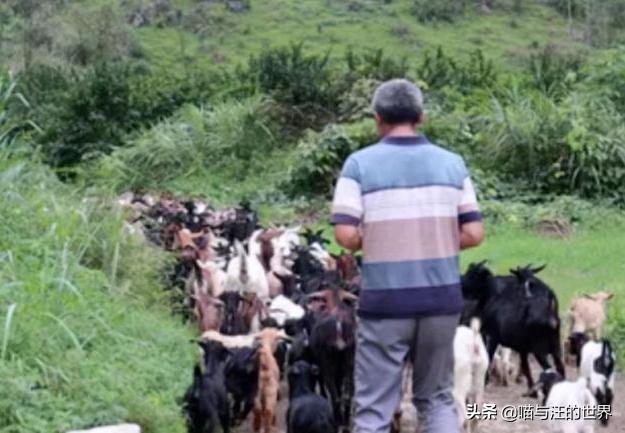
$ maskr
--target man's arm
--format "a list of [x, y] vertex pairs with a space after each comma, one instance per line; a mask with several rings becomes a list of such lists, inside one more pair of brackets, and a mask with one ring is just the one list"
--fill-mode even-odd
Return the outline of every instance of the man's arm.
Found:
[[360, 228], [358, 226], [350, 225], [343, 225], [337, 224], [335, 227], [335, 237], [338, 244], [342, 247], [354, 252], [361, 249], [362, 245], [362, 240]]
[[462, 250], [475, 247], [481, 244], [485, 238], [485, 229], [482, 220], [482, 214], [480, 212], [474, 187], [467, 170], [467, 175], [464, 180], [462, 194], [458, 209], [458, 220], [460, 231], [460, 249]]
[[475, 221], [467, 223], [461, 225], [460, 230], [460, 246], [461, 250], [470, 248], [475, 247], [481, 244], [485, 238], [485, 230], [482, 221]]
[[331, 216], [331, 221], [335, 228], [335, 237], [339, 245], [351, 251], [356, 251], [362, 248], [361, 227], [363, 212], [363, 207], [360, 180], [360, 174], [357, 162], [351, 156], [345, 163], [336, 185], [332, 207]]

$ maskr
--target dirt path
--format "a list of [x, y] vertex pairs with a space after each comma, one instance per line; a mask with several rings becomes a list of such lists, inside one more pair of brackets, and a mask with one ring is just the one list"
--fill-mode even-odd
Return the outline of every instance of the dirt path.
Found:
[[[521, 420], [513, 422], [505, 422], [501, 416], [501, 409], [508, 404], [517, 407], [523, 405], [538, 406], [539, 400], [521, 397], [526, 390], [525, 384], [513, 384], [507, 387], [488, 385], [486, 391], [485, 402], [494, 403], [498, 409], [498, 416], [496, 420], [481, 420], [478, 426], [479, 433], [549, 433], [547, 422], [540, 420]], [[612, 407], [612, 416], [608, 428], [601, 428], [598, 423], [595, 429], [597, 433], [621, 433], [625, 431], [625, 380], [621, 374], [617, 374], [615, 390], [615, 401]], [[402, 425], [402, 432], [411, 433], [416, 432], [416, 414], [409, 402], [404, 402], [404, 415]], [[274, 433], [285, 433], [285, 415], [288, 402], [284, 397], [280, 404], [278, 419], [278, 426]], [[234, 433], [253, 433], [249, 419], [244, 425], [236, 429]], [[567, 373], [569, 379], [575, 379], [577, 375], [574, 369], [568, 368]], [[535, 379], [539, 370], [534, 364], [533, 369]], [[282, 394], [286, 396], [286, 388]]]

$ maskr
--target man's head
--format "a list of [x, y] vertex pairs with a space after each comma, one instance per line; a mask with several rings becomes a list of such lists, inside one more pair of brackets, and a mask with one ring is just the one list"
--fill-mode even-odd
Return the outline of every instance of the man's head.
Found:
[[381, 84], [376, 90], [374, 94], [372, 103], [378, 129], [381, 136], [387, 135], [390, 131], [399, 127], [414, 130], [424, 121], [423, 100], [423, 95], [418, 86], [405, 79], [392, 79]]

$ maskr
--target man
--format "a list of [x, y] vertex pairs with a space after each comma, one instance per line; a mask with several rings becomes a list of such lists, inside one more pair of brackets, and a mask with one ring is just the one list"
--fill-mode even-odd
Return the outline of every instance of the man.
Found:
[[426, 433], [459, 433], [458, 419], [452, 395], [453, 381], [453, 338], [463, 304], [460, 285], [459, 250], [479, 245], [484, 238], [484, 230], [469, 173], [462, 158], [429, 142], [417, 129], [424, 122], [423, 97], [419, 88], [407, 80], [396, 79], [383, 83], [373, 95], [373, 108], [381, 142], [349, 155], [336, 186], [332, 215], [337, 243], [351, 250], [363, 250], [363, 284], [359, 304], [359, 322], [355, 372], [355, 433], [389, 433], [392, 416], [400, 400], [402, 368], [406, 357], [410, 355], [413, 363], [413, 395], [419, 418], [419, 427]]

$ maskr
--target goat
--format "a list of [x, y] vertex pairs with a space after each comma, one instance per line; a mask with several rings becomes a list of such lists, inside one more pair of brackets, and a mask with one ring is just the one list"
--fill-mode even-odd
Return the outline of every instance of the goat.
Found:
[[[615, 369], [616, 357], [610, 341], [605, 339], [599, 342], [589, 341], [583, 346], [581, 354], [580, 375], [588, 381], [590, 389], [596, 400], [599, 405], [611, 405], [613, 400], [613, 396], [615, 377]], [[608, 416], [602, 416], [600, 419], [602, 425], [606, 426], [609, 421]]]
[[565, 342], [565, 348], [567, 356], [574, 357], [573, 364], [579, 368], [581, 360], [581, 351], [583, 346], [590, 340], [588, 336], [584, 333], [578, 332], [573, 332], [568, 338]]
[[254, 255], [247, 254], [240, 241], [234, 243], [237, 255], [229, 261], [227, 271], [228, 277], [237, 281], [243, 286], [243, 291], [254, 293], [262, 300], [268, 299], [270, 294], [266, 273], [259, 259]]
[[235, 423], [245, 420], [253, 408], [255, 399], [258, 391], [258, 378], [259, 370], [258, 349], [255, 345], [254, 347], [241, 347], [229, 349], [231, 354], [226, 364], [226, 387], [232, 399], [232, 416]]
[[564, 379], [558, 372], [553, 369], [549, 369], [542, 372], [541, 373], [538, 380], [535, 385], [535, 389], [537, 392], [538, 396], [542, 401], [542, 405], [545, 405], [548, 397], [553, 386], [558, 383], [564, 381]]
[[220, 330], [223, 334], [230, 335], [236, 335], [245, 334], [250, 331], [250, 327], [244, 317], [242, 312], [244, 307], [243, 304], [246, 301], [240, 293], [232, 291], [227, 291], [221, 294], [220, 299], [224, 305], [224, 317], [222, 326]]
[[297, 320], [303, 318], [305, 314], [304, 308], [296, 304], [285, 296], [279, 295], [272, 300], [269, 306], [269, 317], [274, 318], [279, 326], [283, 326], [287, 320]]
[[288, 336], [281, 330], [274, 328], [265, 328], [259, 333], [258, 338], [260, 343], [259, 352], [259, 362], [258, 391], [254, 403], [253, 413], [254, 411], [253, 428], [256, 432], [271, 433], [272, 427], [276, 425], [276, 413], [279, 396], [280, 372], [274, 353], [279, 339], [288, 339]]
[[193, 382], [184, 396], [183, 410], [186, 416], [189, 433], [214, 433], [219, 423], [223, 433], [229, 433], [230, 425], [230, 410], [225, 383], [224, 364], [228, 354], [227, 350], [217, 341], [203, 341], [199, 343], [204, 353], [204, 373], [198, 364], [194, 369]]
[[[574, 382], [568, 381], [564, 381], [554, 384], [550, 391], [546, 401], [546, 406], [554, 408], [566, 408], [573, 407], [581, 408], [587, 406], [596, 406], [596, 400], [587, 388], [587, 379], [583, 377]], [[550, 420], [550, 431], [553, 433], [592, 433], [594, 429], [592, 420], [583, 419], [572, 419], [560, 420], [554, 419]]]
[[476, 419], [466, 422], [466, 403], [471, 402], [479, 407], [483, 404], [485, 378], [488, 368], [489, 361], [485, 346], [480, 333], [480, 320], [475, 318], [471, 322], [471, 328], [461, 325], [456, 330], [453, 343], [454, 359], [454, 380], [453, 395], [457, 406], [460, 426], [465, 426], [468, 433], [476, 429]]
[[494, 354], [489, 372], [490, 376], [497, 381], [499, 385], [508, 386], [511, 382], [512, 378], [516, 377], [518, 372], [518, 364], [513, 363], [513, 353], [512, 349], [503, 346], [499, 346]]
[[326, 399], [314, 393], [314, 391], [319, 373], [318, 368], [304, 361], [298, 361], [290, 367], [288, 372], [289, 394], [289, 406], [287, 412], [287, 433], [336, 433], [336, 426], [332, 407]]
[[224, 303], [220, 300], [201, 292], [197, 291], [194, 296], [195, 304], [194, 310], [196, 315], [200, 332], [204, 333], [204, 332], [212, 330], [219, 330], [222, 325], [223, 319]]
[[603, 326], [606, 319], [606, 303], [613, 297], [613, 293], [600, 292], [592, 294], [584, 295], [573, 300], [568, 313], [570, 324], [570, 333], [589, 333], [595, 339], [600, 339], [602, 335]]
[[347, 428], [349, 426], [354, 388], [353, 382], [355, 347], [355, 331], [356, 323], [354, 306], [345, 301], [358, 298], [347, 292], [332, 287], [314, 295], [322, 299], [326, 307], [318, 313], [318, 317], [310, 337], [310, 343], [313, 356], [321, 371], [321, 387], [324, 393], [331, 401], [338, 426]]
[[475, 302], [473, 314], [482, 320], [482, 332], [485, 337], [489, 359], [493, 359], [495, 351], [500, 344], [509, 347], [519, 353], [521, 361], [521, 370], [527, 381], [528, 391], [532, 392], [534, 383], [529, 365], [528, 355], [532, 353], [544, 370], [550, 368], [547, 356], [552, 355], [557, 370], [564, 378], [565, 374], [560, 339], [560, 321], [558, 313], [558, 302], [554, 292], [534, 274], [543, 268], [533, 268], [529, 266], [512, 270], [512, 276], [496, 277], [481, 263], [471, 265], [462, 279], [463, 296]]

